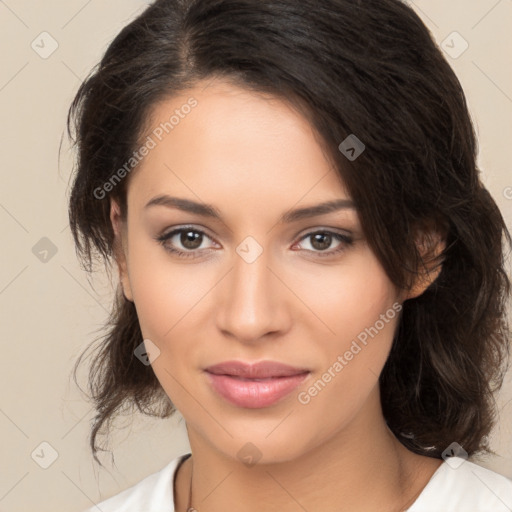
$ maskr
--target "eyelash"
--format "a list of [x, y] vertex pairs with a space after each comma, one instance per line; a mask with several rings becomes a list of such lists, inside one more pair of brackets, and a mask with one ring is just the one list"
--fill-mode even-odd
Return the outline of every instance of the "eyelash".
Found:
[[[157, 237], [156, 240], [163, 246], [165, 250], [181, 258], [197, 258], [196, 254], [198, 250], [183, 251], [169, 246], [167, 243], [171, 238], [177, 234], [190, 231], [211, 239], [205, 232], [199, 229], [190, 226], [176, 229]], [[353, 240], [350, 236], [328, 230], [324, 230], [320, 230], [312, 231], [304, 235], [300, 238], [299, 242], [317, 234], [331, 235], [337, 241], [342, 242], [337, 249], [329, 251], [314, 251], [308, 250], [306, 251], [316, 253], [319, 257], [327, 257], [335, 255], [345, 250], [353, 244]]]

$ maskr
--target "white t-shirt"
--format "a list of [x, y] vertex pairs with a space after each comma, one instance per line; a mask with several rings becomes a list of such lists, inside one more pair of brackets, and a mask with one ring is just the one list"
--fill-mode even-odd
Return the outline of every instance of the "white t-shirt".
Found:
[[[458, 457], [452, 457], [440, 465], [416, 500], [406, 512], [512, 512], [512, 480], [498, 473]], [[176, 458], [158, 472], [152, 474], [133, 486], [83, 512], [174, 512], [174, 478], [177, 466], [191, 454], [186, 454]]]

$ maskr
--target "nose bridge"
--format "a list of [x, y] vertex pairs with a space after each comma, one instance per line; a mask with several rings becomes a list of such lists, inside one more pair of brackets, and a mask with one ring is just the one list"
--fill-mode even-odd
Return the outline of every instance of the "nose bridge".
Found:
[[269, 268], [271, 264], [267, 251], [258, 250], [250, 239], [247, 244], [241, 243], [233, 257], [233, 267], [225, 282], [224, 299], [219, 305], [219, 328], [243, 341], [255, 340], [270, 332], [276, 331], [283, 327], [279, 322], [279, 318], [282, 318], [283, 299], [275, 278]]

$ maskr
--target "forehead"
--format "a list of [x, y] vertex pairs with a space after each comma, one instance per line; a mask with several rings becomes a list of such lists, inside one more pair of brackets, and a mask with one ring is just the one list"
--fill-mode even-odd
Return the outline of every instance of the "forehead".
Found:
[[288, 103], [276, 97], [257, 93], [220, 80], [209, 80], [155, 105], [151, 111], [149, 127], [142, 139], [150, 149], [140, 163], [132, 178], [133, 186], [129, 186], [129, 194], [148, 200], [153, 195], [178, 191], [213, 204], [227, 199], [233, 204], [239, 203], [246, 204], [267, 198], [283, 203], [284, 198], [293, 205], [303, 198], [305, 202], [322, 201], [348, 196], [339, 176], [309, 121]]

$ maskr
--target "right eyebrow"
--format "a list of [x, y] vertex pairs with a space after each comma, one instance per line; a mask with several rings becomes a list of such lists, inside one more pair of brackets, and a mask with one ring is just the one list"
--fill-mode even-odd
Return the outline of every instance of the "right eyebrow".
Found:
[[159, 205], [177, 209], [187, 212], [207, 217], [211, 217], [221, 221], [221, 214], [217, 209], [210, 205], [200, 203], [187, 199], [173, 197], [166, 195], [160, 195], [150, 200], [144, 207], [147, 208]]

